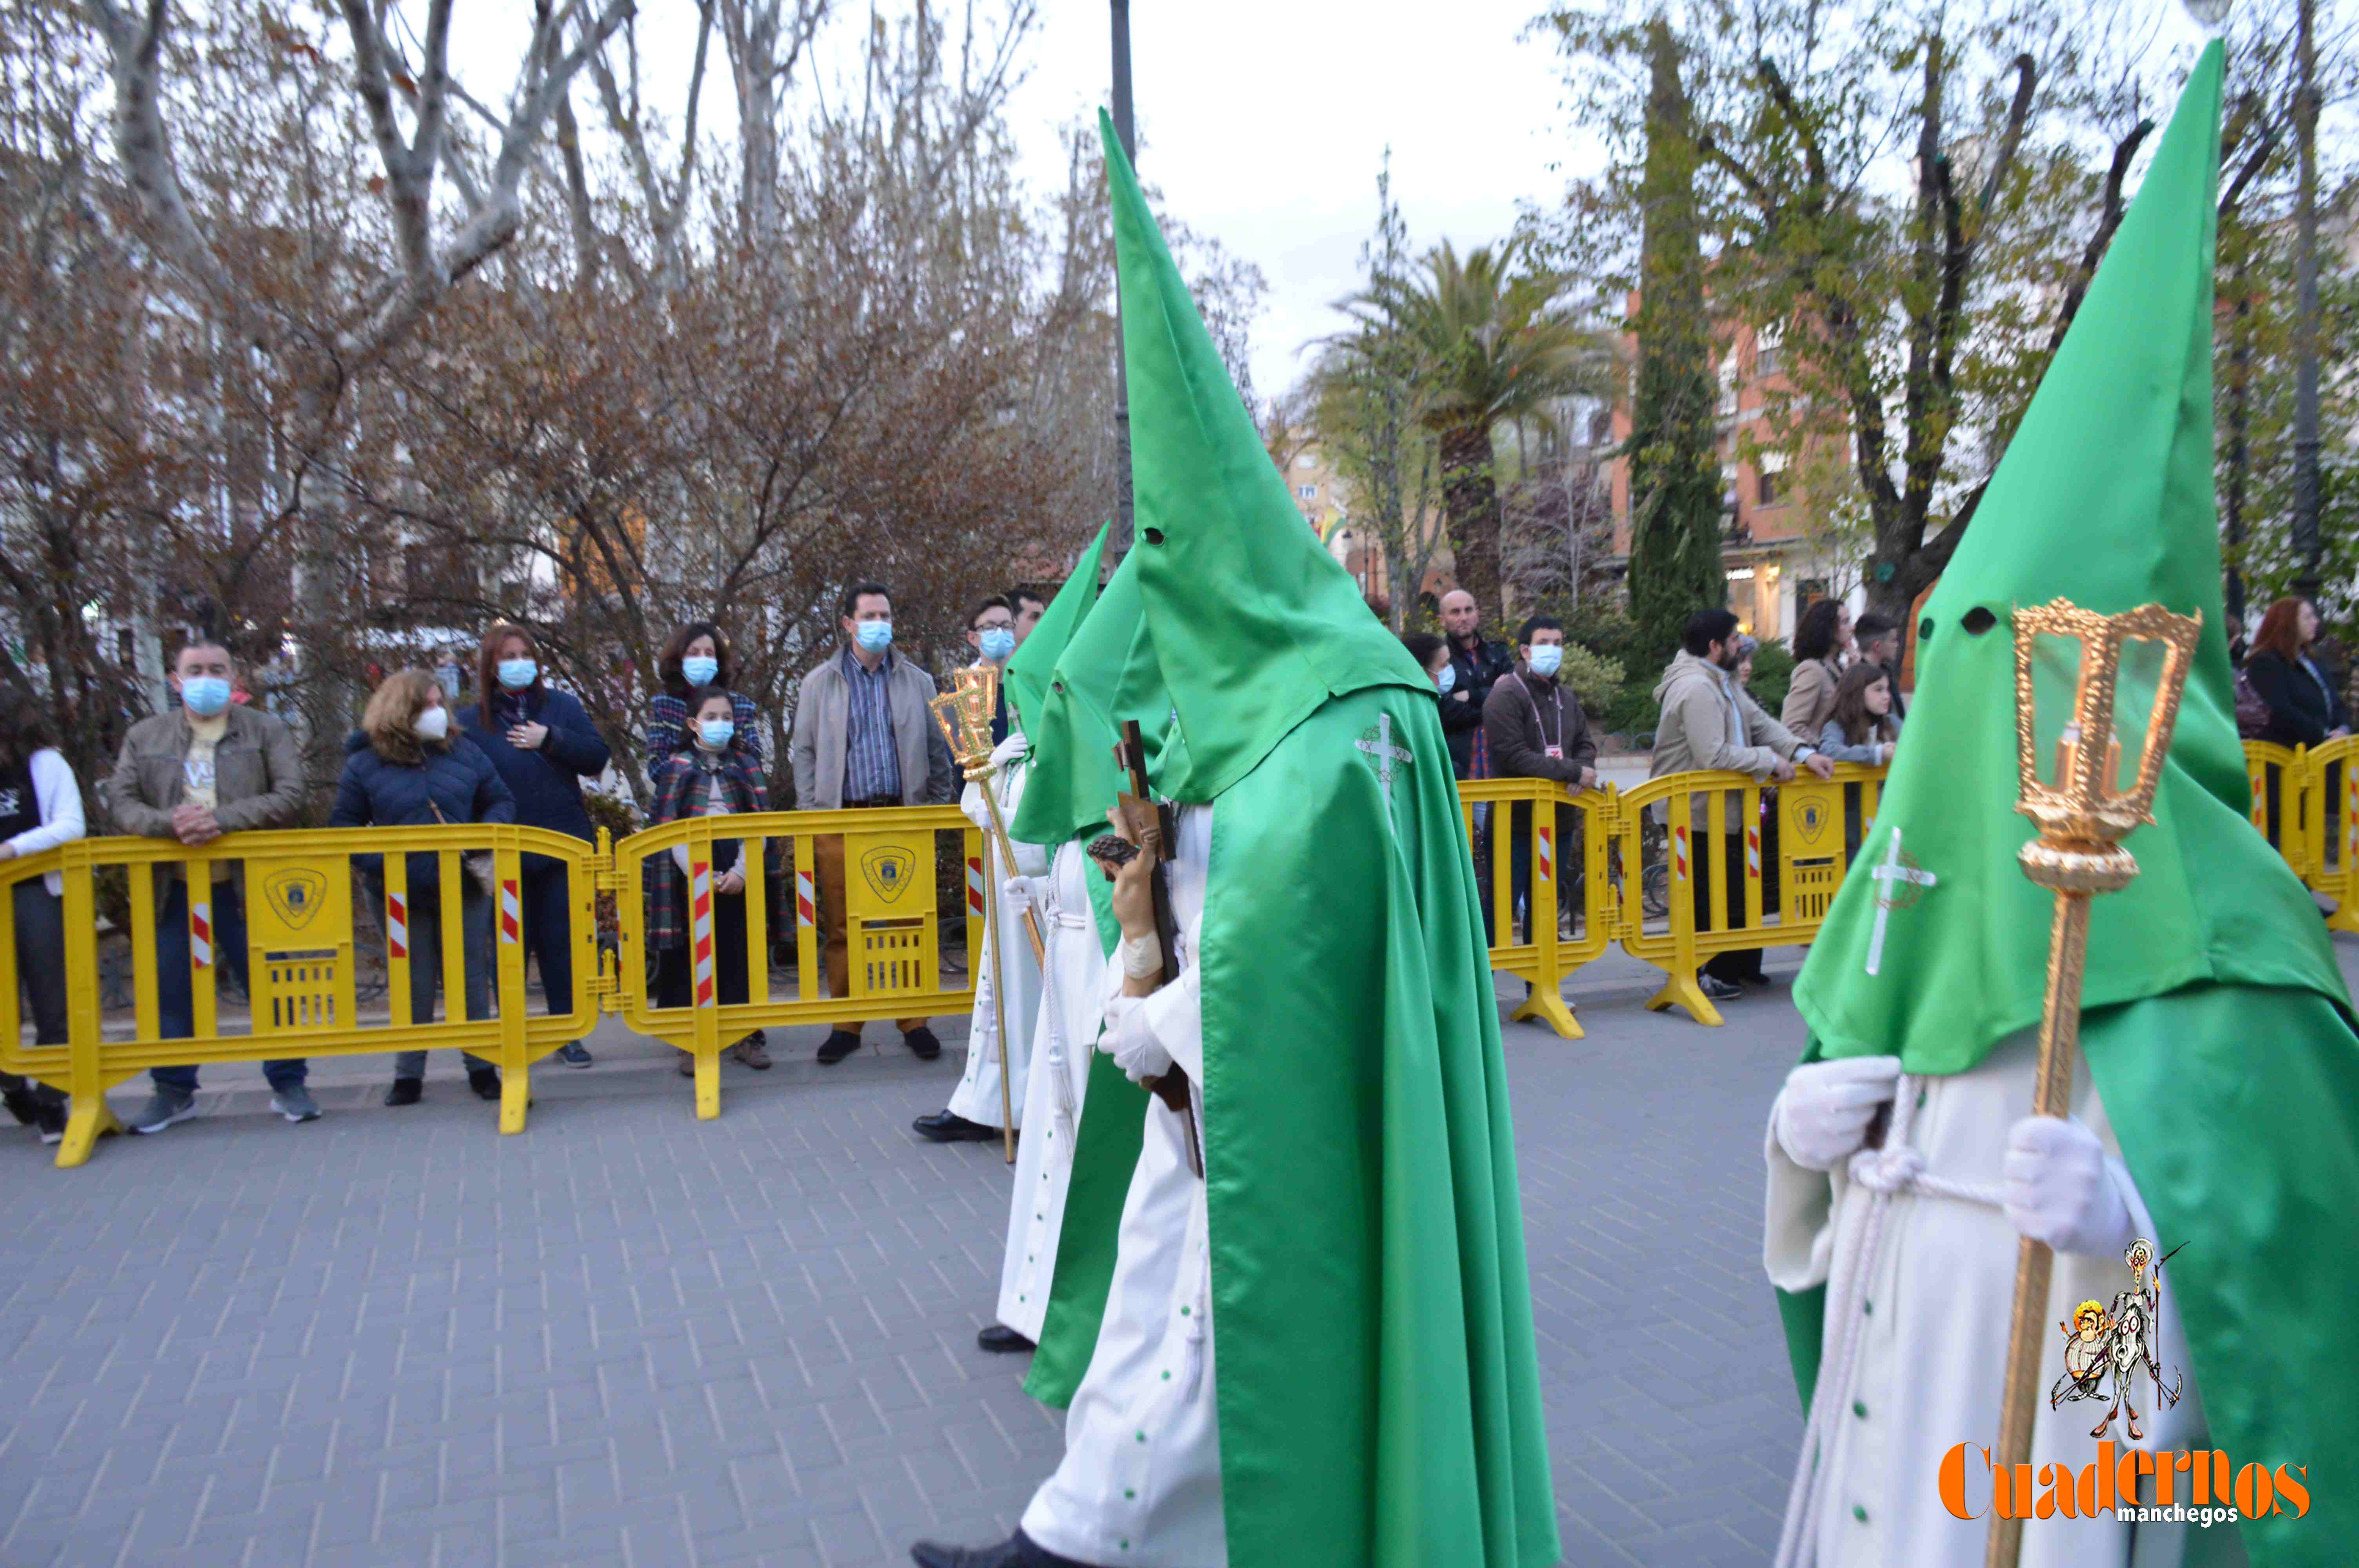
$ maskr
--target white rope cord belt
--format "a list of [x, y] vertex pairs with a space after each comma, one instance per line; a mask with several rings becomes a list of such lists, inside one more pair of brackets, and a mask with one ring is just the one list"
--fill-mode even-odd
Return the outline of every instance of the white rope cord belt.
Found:
[[1828, 1281], [1823, 1322], [1838, 1325], [1841, 1337], [1840, 1354], [1831, 1358], [1822, 1354], [1788, 1501], [1776, 1568], [1809, 1568], [1816, 1562], [1818, 1522], [1827, 1480], [1819, 1462], [1823, 1449], [1831, 1448], [1836, 1413], [1850, 1407], [1864, 1318], [1858, 1307], [1867, 1272], [1878, 1252], [1884, 1220], [1894, 1196], [1905, 1193], [2002, 1207], [2002, 1189], [1998, 1184], [1959, 1182], [1928, 1173], [1922, 1152], [1908, 1141], [1920, 1088], [1919, 1076], [1904, 1074], [1897, 1082], [1892, 1119], [1881, 1148], [1861, 1150], [1849, 1159], [1848, 1177], [1872, 1195], [1858, 1246], [1848, 1254], [1843, 1272]]
[[[1048, 1016], [1047, 1064], [1052, 1076], [1058, 1128], [1065, 1134], [1067, 1156], [1071, 1157], [1078, 1107], [1067, 1065], [1061, 1011], [1056, 983], [1055, 957], [1057, 944], [1052, 936], [1043, 946], [1040, 1004]], [[1047, 882], [1047, 894], [1036, 907], [1047, 930], [1093, 930], [1093, 923], [1085, 914], [1067, 912], [1055, 895], [1053, 881]]]

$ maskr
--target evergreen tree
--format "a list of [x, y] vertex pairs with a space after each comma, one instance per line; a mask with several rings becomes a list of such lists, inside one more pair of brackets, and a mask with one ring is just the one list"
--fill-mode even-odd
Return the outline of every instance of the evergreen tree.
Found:
[[1669, 659], [1687, 619], [1699, 608], [1724, 603], [1725, 581], [1720, 557], [1721, 475], [1714, 426], [1715, 386], [1693, 187], [1698, 154], [1688, 127], [1688, 104], [1679, 79], [1679, 46], [1668, 24], [1658, 16], [1648, 27], [1651, 74], [1646, 169], [1641, 193], [1645, 216], [1637, 331], [1637, 372], [1629, 442], [1632, 530], [1629, 594], [1643, 648]]

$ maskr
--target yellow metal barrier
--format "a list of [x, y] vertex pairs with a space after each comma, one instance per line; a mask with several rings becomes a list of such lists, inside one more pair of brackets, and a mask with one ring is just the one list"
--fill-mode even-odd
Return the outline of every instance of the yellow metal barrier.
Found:
[[[1664, 887], [1660, 922], [1649, 916], [1644, 899], [1624, 898], [1616, 936], [1626, 952], [1667, 970], [1666, 985], [1647, 1005], [1653, 1010], [1680, 1005], [1700, 1022], [1716, 1026], [1723, 1021], [1696, 982], [1701, 962], [1719, 952], [1808, 943], [1815, 935], [1876, 810], [1885, 771], [1858, 764], [1840, 764], [1827, 782], [1803, 771], [1788, 783], [1765, 786], [1745, 773], [1720, 771], [1680, 773], [1654, 779], [1617, 797], [1618, 839], [1625, 885]], [[1776, 791], [1776, 849], [1765, 860], [1764, 789]]]
[[[962, 912], [937, 908], [937, 835], [956, 831], [965, 869], [964, 922], [967, 954], [981, 954], [984, 888], [982, 836], [956, 807], [947, 806], [758, 814], [686, 819], [635, 834], [611, 848], [621, 934], [619, 1011], [633, 1029], [690, 1053], [696, 1061], [695, 1110], [701, 1119], [719, 1116], [720, 1052], [755, 1029], [879, 1018], [965, 1014], [973, 1008], [972, 959], [968, 984], [946, 987], [940, 957], [942, 926]], [[676, 848], [688, 852], [685, 938], [692, 957], [690, 1006], [660, 1008], [652, 994], [654, 954], [648, 950], [644, 865], [651, 860], [669, 861]], [[712, 844], [716, 840], [743, 840], [748, 1000], [738, 1005], [720, 1003], [714, 983], [718, 962], [712, 914]], [[818, 840], [838, 837], [842, 842], [849, 985], [845, 998], [827, 997], [820, 982]], [[773, 878], [790, 890], [796, 937], [795, 994], [774, 998], [770, 988], [768, 919]], [[756, 838], [779, 843], [777, 866], [766, 865]]]
[[2323, 869], [2317, 773], [2308, 749], [2249, 741], [2242, 743], [2251, 795], [2251, 818], [2256, 828], [2265, 835], [2305, 883], [2313, 883]]
[[[457, 1047], [493, 1060], [503, 1071], [502, 1132], [524, 1128], [530, 1063], [591, 1031], [603, 1011], [695, 1058], [697, 1115], [718, 1116], [720, 1052], [753, 1029], [877, 1018], [953, 1015], [972, 1009], [973, 981], [948, 986], [941, 958], [945, 925], [964, 916], [966, 952], [981, 952], [985, 875], [982, 836], [953, 806], [698, 817], [592, 846], [543, 829], [489, 825], [244, 834], [193, 849], [158, 838], [91, 838], [0, 865], [0, 1067], [65, 1089], [72, 1103], [58, 1164], [82, 1163], [100, 1134], [118, 1130], [103, 1091], [156, 1065]], [[1681, 1007], [1706, 1025], [1723, 1022], [1696, 983], [1697, 967], [1715, 953], [1811, 941], [1877, 811], [1884, 770], [1844, 763], [1828, 782], [1805, 773], [1773, 786], [1737, 773], [1697, 772], [1656, 778], [1630, 791], [1571, 792], [1548, 780], [1495, 779], [1460, 784], [1461, 806], [1488, 891], [1492, 968], [1532, 985], [1515, 1019], [1542, 1019], [1566, 1039], [1583, 1034], [1561, 991], [1563, 979], [1615, 943], [1669, 975], [1649, 1008]], [[2311, 889], [2338, 900], [2332, 928], [2359, 932], [2359, 737], [2310, 750], [2246, 742], [2254, 820]], [[408, 853], [435, 854], [441, 887], [464, 886], [466, 852], [491, 852], [491, 1016], [464, 1018], [466, 942], [441, 943], [441, 1022], [406, 1022], [410, 976]], [[60, 872], [70, 1022], [65, 1044], [26, 1044], [11, 887]], [[577, 1002], [567, 1015], [527, 1012], [519, 889], [525, 854], [560, 861], [568, 872]], [[657, 1006], [643, 868], [686, 850], [691, 1000], [684, 1008]], [[712, 899], [712, 844], [718, 839], [745, 840], [747, 1000], [721, 1001]], [[171, 875], [187, 874], [191, 1036], [161, 1040], [157, 919]], [[226, 863], [243, 893], [249, 1004], [243, 1031], [222, 1015], [213, 871]], [[99, 946], [98, 877], [120, 870], [127, 885], [130, 1019], [105, 1021]], [[848, 981], [842, 998], [821, 986], [820, 841], [842, 843]], [[768, 959], [775, 889], [777, 917], [793, 922], [797, 953], [792, 993], [774, 996]], [[964, 911], [940, 897], [934, 868], [951, 833], [966, 869]], [[596, 909], [602, 891], [617, 895], [620, 970], [600, 964]], [[386, 1014], [358, 1007], [364, 956], [382, 951]], [[1529, 937], [1516, 928], [1517, 838], [1528, 858]], [[381, 877], [355, 873], [361, 856], [382, 857]]]
[[[70, 1093], [72, 1106], [57, 1163], [81, 1164], [101, 1133], [118, 1130], [103, 1092], [139, 1072], [163, 1065], [457, 1047], [492, 1060], [503, 1070], [502, 1131], [521, 1131], [528, 1101], [528, 1063], [588, 1033], [598, 1018], [592, 986], [580, 986], [572, 1013], [527, 1015], [521, 926], [520, 856], [534, 853], [568, 867], [576, 974], [596, 973], [595, 857], [591, 846], [561, 834], [500, 824], [408, 828], [315, 830], [232, 835], [194, 849], [168, 840], [126, 838], [86, 839], [0, 866], [0, 891], [50, 871], [61, 872], [70, 1031], [64, 1044], [24, 1043], [12, 897], [0, 899], [0, 1069], [37, 1078]], [[443, 1022], [408, 1023], [408, 852], [435, 853], [442, 889], [462, 886], [462, 851], [491, 851], [491, 1017], [465, 1018], [465, 940], [441, 942]], [[161, 1039], [157, 918], [173, 869], [190, 879], [187, 912], [192, 1035]], [[111, 1039], [103, 1019], [96, 877], [121, 867], [127, 881], [132, 1023]], [[218, 976], [232, 954], [217, 950], [215, 868], [226, 864], [242, 894], [249, 1009], [243, 1033], [223, 1021]], [[355, 928], [355, 898], [378, 898], [388, 1010], [383, 1022], [360, 1011], [355, 996], [363, 942]], [[382, 881], [356, 877], [353, 858], [383, 856]]]
[[[2338, 907], [2326, 922], [2332, 930], [2359, 932], [2359, 737], [2346, 736], [2328, 741], [2316, 748], [2296, 750], [2301, 784], [2302, 861], [2292, 862], [2308, 887], [2334, 899]], [[2252, 754], [2256, 745], [2246, 744], [2248, 773], [2255, 771]], [[2256, 784], [2256, 812], [2262, 809]]]
[[[1458, 786], [1463, 820], [1489, 892], [1488, 914], [1494, 935], [1490, 949], [1490, 968], [1520, 977], [1531, 985], [1531, 995], [1513, 1014], [1516, 1022], [1539, 1017], [1563, 1038], [1579, 1039], [1584, 1034], [1560, 991], [1563, 976], [1603, 953], [1615, 931], [1615, 892], [1608, 875], [1614, 809], [1612, 790], [1575, 793], [1549, 780], [1517, 778], [1463, 781]], [[1529, 940], [1520, 940], [1516, 921], [1514, 869], [1518, 828], [1528, 869]], [[1568, 875], [1577, 894], [1574, 935], [1560, 933], [1559, 885]], [[1488, 867], [1481, 863], [1485, 839], [1476, 833], [1476, 807], [1488, 806]]]

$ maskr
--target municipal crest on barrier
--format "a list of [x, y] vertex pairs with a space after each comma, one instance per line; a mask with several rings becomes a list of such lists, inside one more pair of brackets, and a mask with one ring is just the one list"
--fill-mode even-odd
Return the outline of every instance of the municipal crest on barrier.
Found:
[[275, 873], [264, 881], [264, 892], [271, 906], [289, 929], [300, 930], [309, 924], [323, 903], [327, 880], [318, 870], [289, 869]]
[[863, 874], [874, 892], [886, 902], [897, 901], [912, 882], [916, 856], [907, 848], [886, 846], [871, 849], [862, 857], [860, 864]]
[[1797, 837], [1805, 848], [1815, 847], [1832, 816], [1825, 801], [1811, 797], [1798, 803], [1794, 815]]

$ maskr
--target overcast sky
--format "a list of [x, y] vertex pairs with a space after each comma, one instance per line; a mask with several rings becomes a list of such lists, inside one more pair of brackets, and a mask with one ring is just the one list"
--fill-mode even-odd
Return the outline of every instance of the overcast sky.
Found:
[[[1297, 380], [1307, 343], [1344, 325], [1332, 305], [1357, 287], [1357, 253], [1375, 221], [1375, 179], [1386, 146], [1392, 147], [1394, 190], [1418, 251], [1446, 236], [1464, 249], [1507, 234], [1520, 201], [1554, 202], [1570, 175], [1593, 172], [1603, 156], [1593, 139], [1569, 130], [1554, 55], [1546, 41], [1519, 37], [1544, 0], [1132, 0], [1132, 47], [1143, 178], [1160, 186], [1166, 211], [1259, 266], [1267, 283], [1267, 310], [1254, 326], [1254, 383], [1266, 399]], [[1040, 21], [1026, 55], [1029, 70], [1008, 111], [1028, 182], [1043, 200], [1063, 188], [1058, 127], [1109, 101], [1111, 70], [1107, 0], [1039, 0]], [[460, 78], [497, 102], [530, 18], [524, 9], [460, 7], [451, 59]], [[696, 27], [687, 0], [642, 0], [638, 26], [651, 98], [683, 90]], [[2175, 0], [2126, 0], [2139, 40], [2190, 49], [2201, 35]], [[818, 56], [823, 74], [854, 66], [867, 7], [842, 0]], [[730, 135], [736, 108], [717, 38], [702, 110], [706, 135]], [[905, 0], [876, 0], [886, 15], [906, 15]]]
[[[1562, 188], [1551, 164], [1595, 159], [1594, 145], [1568, 138], [1549, 48], [1517, 38], [1539, 0], [1451, 0], [1450, 5], [1333, 4], [1321, 0], [1133, 0], [1132, 48], [1142, 177], [1161, 185], [1166, 210], [1259, 266], [1269, 285], [1268, 311], [1255, 327], [1254, 382], [1264, 398], [1284, 390], [1298, 375], [1303, 344], [1341, 326], [1329, 306], [1355, 288], [1357, 251], [1375, 225], [1376, 173], [1387, 143], [1393, 149], [1394, 192], [1419, 249], [1446, 235], [1462, 248], [1506, 234], [1518, 200], [1550, 196]], [[1052, 187], [1061, 177], [1054, 127], [1110, 95], [1109, 11], [1104, 0], [1046, 0], [1033, 71], [1012, 107], [1011, 123], [1037, 180]]]

